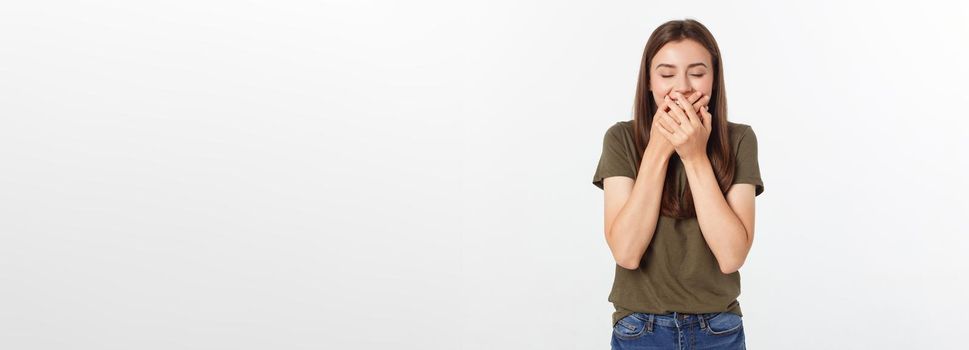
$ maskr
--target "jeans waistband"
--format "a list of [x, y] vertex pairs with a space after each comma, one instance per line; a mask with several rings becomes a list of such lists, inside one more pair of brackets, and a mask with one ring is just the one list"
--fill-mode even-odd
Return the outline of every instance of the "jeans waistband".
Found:
[[636, 312], [631, 315], [647, 322], [648, 326], [652, 324], [669, 327], [685, 326], [706, 321], [722, 313], [719, 312], [695, 314], [681, 313], [674, 312], [669, 314], [654, 314], [648, 313]]

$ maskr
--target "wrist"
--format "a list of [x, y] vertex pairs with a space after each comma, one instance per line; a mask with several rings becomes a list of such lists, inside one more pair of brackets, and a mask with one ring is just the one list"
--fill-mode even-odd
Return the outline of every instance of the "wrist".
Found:
[[647, 147], [643, 155], [642, 163], [653, 164], [662, 164], [668, 162], [672, 154], [665, 154], [661, 152], [654, 148]]
[[681, 157], [681, 161], [683, 162], [684, 166], [693, 166], [704, 163], [709, 164], [709, 159], [706, 154], [700, 154], [689, 157]]

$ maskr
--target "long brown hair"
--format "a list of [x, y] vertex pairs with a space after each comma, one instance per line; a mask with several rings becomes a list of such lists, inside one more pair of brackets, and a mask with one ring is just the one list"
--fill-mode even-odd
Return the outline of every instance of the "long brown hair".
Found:
[[[653, 57], [666, 43], [689, 39], [696, 41], [709, 51], [714, 69], [714, 81], [709, 104], [709, 109], [713, 117], [711, 133], [707, 145], [706, 150], [722, 193], [726, 193], [733, 180], [735, 163], [731, 148], [727, 120], [727, 107], [721, 56], [717, 43], [707, 28], [696, 20], [686, 19], [669, 21], [656, 28], [647, 41], [643, 55], [634, 103], [633, 138], [639, 154], [643, 154], [648, 143], [654, 116], [658, 107], [650, 90], [650, 69]], [[684, 195], [680, 198], [674, 186], [676, 164], [673, 159], [680, 159], [674, 151], [667, 169], [659, 214], [677, 218], [687, 218], [696, 216], [692, 193], [689, 186], [685, 186]]]

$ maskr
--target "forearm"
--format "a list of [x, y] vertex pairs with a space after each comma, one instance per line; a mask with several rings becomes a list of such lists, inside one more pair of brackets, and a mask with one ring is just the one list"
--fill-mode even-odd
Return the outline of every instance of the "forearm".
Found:
[[618, 213], [610, 229], [609, 238], [613, 253], [622, 266], [628, 269], [634, 269], [638, 267], [647, 247], [653, 236], [658, 220], [666, 172], [670, 157], [655, 153], [652, 149], [647, 148], [644, 154], [637, 177], [629, 197]]
[[749, 249], [748, 235], [742, 222], [727, 202], [725, 197], [721, 191], [708, 157], [704, 155], [691, 160], [684, 160], [684, 164], [688, 181], [692, 194], [698, 223], [705, 240], [719, 263], [722, 272], [731, 273], [737, 270], [743, 264]]

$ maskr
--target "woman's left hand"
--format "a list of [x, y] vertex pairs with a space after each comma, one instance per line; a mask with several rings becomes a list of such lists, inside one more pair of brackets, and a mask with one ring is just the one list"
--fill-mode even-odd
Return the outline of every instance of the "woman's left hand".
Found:
[[[673, 145], [680, 158], [685, 161], [690, 161], [706, 157], [706, 147], [712, 128], [712, 117], [706, 104], [700, 108], [700, 116], [695, 112], [693, 105], [688, 102], [687, 98], [678, 92], [674, 92], [675, 102], [668, 104], [670, 108], [668, 121], [663, 119], [662, 123], [665, 127], [662, 133]], [[666, 96], [666, 100], [670, 100], [670, 96]]]

